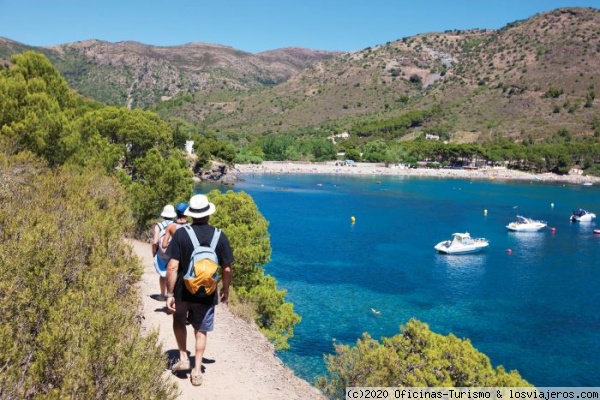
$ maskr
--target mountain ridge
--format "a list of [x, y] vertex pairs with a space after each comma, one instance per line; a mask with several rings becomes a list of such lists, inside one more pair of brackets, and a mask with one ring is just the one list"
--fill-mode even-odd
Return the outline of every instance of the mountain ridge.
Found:
[[[428, 133], [457, 142], [486, 141], [499, 136], [516, 141], [541, 141], [566, 130], [575, 137], [600, 134], [597, 112], [599, 103], [595, 93], [600, 84], [600, 45], [593, 45], [600, 40], [600, 14], [599, 9], [568, 7], [537, 14], [527, 19], [511, 22], [499, 29], [451, 30], [418, 34], [353, 52], [331, 52], [291, 47], [253, 54], [225, 46], [195, 42], [179, 46], [153, 46], [127, 41], [115, 43], [88, 41], [55, 46], [51, 49], [43, 49], [74, 89], [105, 103], [152, 109], [164, 117], [179, 117], [211, 131], [285, 134], [306, 129], [320, 136], [356, 129], [359, 124], [370, 124], [397, 119], [414, 112], [425, 113], [427, 118], [392, 134], [362, 133], [361, 139], [407, 140]], [[0, 60], [18, 47], [14, 42], [8, 45], [0, 41]]]
[[0, 38], [0, 59], [7, 59], [9, 55], [28, 50], [37, 50], [49, 57], [71, 86], [82, 94], [108, 104], [121, 105], [144, 108], [174, 96], [219, 87], [237, 90], [250, 90], [282, 82], [312, 62], [333, 56], [338, 53], [291, 47], [253, 54], [222, 45], [193, 42], [177, 46], [153, 46], [134, 41], [122, 41], [114, 43], [95, 39], [44, 47], [28, 46], [6, 38]]
[[157, 108], [160, 113], [200, 121], [204, 127], [221, 131], [243, 130], [257, 133], [272, 132], [278, 134], [309, 129], [321, 136], [347, 131], [356, 131], [357, 124], [397, 119], [416, 111], [435, 111], [431, 117], [393, 135], [381, 135], [383, 140], [406, 140], [430, 133], [455, 142], [469, 142], [491, 140], [499, 136], [514, 141], [541, 142], [566, 131], [574, 137], [599, 136], [600, 128], [596, 114], [599, 105], [595, 93], [600, 84], [600, 47], [592, 45], [599, 39], [600, 13], [596, 8], [566, 8], [538, 14], [528, 19], [513, 22], [498, 30], [485, 29], [457, 30], [416, 35], [315, 63], [280, 84], [259, 93], [236, 94], [225, 101], [211, 101], [211, 95], [197, 93], [189, 103], [165, 109], [168, 103]]

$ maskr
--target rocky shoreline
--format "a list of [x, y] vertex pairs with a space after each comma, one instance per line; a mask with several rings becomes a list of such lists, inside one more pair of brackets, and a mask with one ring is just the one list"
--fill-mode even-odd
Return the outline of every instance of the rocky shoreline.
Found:
[[213, 162], [210, 169], [206, 170], [200, 170], [194, 171], [194, 180], [197, 182], [218, 182], [224, 185], [232, 185], [238, 180], [237, 175], [235, 169], [223, 163], [217, 162]]

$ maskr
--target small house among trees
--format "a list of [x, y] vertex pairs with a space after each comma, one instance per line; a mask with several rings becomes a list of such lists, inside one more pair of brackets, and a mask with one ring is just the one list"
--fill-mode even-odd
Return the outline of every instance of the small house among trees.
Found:
[[328, 136], [328, 138], [327, 139], [332, 141], [333, 144], [336, 144], [336, 138], [345, 140], [349, 138], [349, 133], [347, 132], [342, 132], [342, 133], [334, 135]]
[[186, 140], [185, 147], [186, 151], [188, 155], [192, 155], [194, 154], [193, 145], [194, 145], [194, 141], [192, 140]]

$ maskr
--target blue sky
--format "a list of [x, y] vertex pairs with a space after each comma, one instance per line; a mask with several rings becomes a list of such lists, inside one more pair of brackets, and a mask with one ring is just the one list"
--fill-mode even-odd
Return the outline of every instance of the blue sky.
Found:
[[197, 42], [221, 44], [252, 53], [292, 46], [323, 50], [354, 51], [422, 33], [459, 29], [482, 28], [498, 29], [511, 22], [528, 18], [538, 13], [564, 7], [591, 7], [600, 9], [600, 0], [362, 0], [211, 0], [144, 0], [0, 0], [0, 36], [33, 46], [45, 46], [90, 39], [97, 39], [112, 42], [131, 40], [158, 46], [166, 46]]

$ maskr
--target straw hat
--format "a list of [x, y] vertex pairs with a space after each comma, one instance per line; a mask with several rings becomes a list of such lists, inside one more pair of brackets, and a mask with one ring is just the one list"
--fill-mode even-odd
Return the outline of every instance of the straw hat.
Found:
[[214, 204], [209, 202], [205, 195], [193, 195], [190, 200], [188, 209], [185, 211], [185, 215], [194, 218], [201, 218], [212, 214], [217, 210]]
[[166, 205], [163, 209], [162, 214], [161, 212], [161, 217], [170, 219], [176, 217], [176, 213], [174, 208], [173, 205]]

